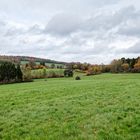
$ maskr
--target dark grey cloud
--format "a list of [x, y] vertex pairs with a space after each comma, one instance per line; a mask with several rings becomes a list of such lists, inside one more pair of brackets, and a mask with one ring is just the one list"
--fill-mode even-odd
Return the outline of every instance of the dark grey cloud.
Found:
[[127, 12], [128, 12], [126, 17], [124, 21], [120, 26], [118, 30], [118, 33], [123, 35], [130, 36], [134, 36], [139, 37], [140, 35], [140, 25], [139, 27], [140, 23], [140, 11], [138, 10], [133, 9], [135, 8], [129, 8]]
[[125, 50], [126, 53], [136, 54], [140, 54], [140, 41], [133, 46]]
[[79, 19], [81, 18], [75, 15], [69, 14], [57, 14], [59, 15], [55, 15], [48, 23], [45, 30], [46, 33], [50, 33], [60, 35], [66, 35], [76, 31], [79, 29], [80, 29], [82, 21], [82, 19]]
[[119, 34], [127, 36], [138, 37], [140, 36], [140, 25], [139, 27], [140, 23], [140, 16], [139, 14], [139, 18], [134, 19], [130, 19], [121, 26], [120, 27], [118, 31]]
[[100, 32], [104, 31], [107, 32], [111, 30], [113, 28], [115, 28], [120, 25], [120, 31], [117, 32], [121, 34], [123, 31], [121, 28], [125, 28], [123, 25], [129, 20], [133, 18], [134, 19], [139, 17], [139, 13], [135, 11], [135, 10], [134, 6], [129, 6], [127, 7], [126, 7], [114, 12], [115, 13], [108, 13], [106, 14], [102, 13], [96, 16], [90, 15], [90, 17], [88, 18], [83, 18], [77, 15], [68, 14], [64, 13], [56, 15], [49, 21], [46, 27], [45, 31], [46, 33], [50, 33], [58, 35], [68, 35], [74, 32], [81, 31], [87, 32], [96, 31]]
[[88, 30], [98, 30], [102, 29], [104, 30], [108, 30], [112, 28], [114, 28], [119, 25], [123, 22], [124, 22], [128, 19], [132, 17], [135, 14], [133, 14], [135, 10], [136, 9], [132, 6], [128, 6], [130, 7], [123, 8], [119, 10], [114, 12], [115, 13], [108, 13], [106, 14], [102, 13], [99, 15], [95, 17], [92, 17], [87, 20], [83, 26], [85, 27], [82, 27]]

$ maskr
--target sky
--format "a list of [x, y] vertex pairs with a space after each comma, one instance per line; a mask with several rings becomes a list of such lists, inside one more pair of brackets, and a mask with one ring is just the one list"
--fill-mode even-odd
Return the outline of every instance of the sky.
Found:
[[0, 0], [0, 55], [19, 55], [32, 56], [51, 59], [60, 61], [71, 62], [73, 61], [78, 62], [88, 62], [94, 64], [99, 64], [103, 63], [106, 64], [110, 63], [114, 59], [118, 59], [122, 57], [131, 58], [140, 56], [140, 1], [138, 0], [70, 0]]

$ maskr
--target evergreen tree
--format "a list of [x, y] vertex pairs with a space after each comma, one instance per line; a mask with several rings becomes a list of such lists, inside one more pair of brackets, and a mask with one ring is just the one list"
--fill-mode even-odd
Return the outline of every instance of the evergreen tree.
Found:
[[131, 70], [133, 67], [134, 69], [135, 62], [136, 64], [136, 60], [137, 59], [133, 58], [130, 63]]
[[23, 75], [23, 74], [21, 70], [20, 65], [18, 65], [16, 71], [17, 79], [18, 81], [22, 81], [23, 77], [22, 79]]
[[0, 81], [3, 82], [8, 82], [16, 80], [16, 70], [15, 65], [10, 62], [3, 62], [0, 66]]

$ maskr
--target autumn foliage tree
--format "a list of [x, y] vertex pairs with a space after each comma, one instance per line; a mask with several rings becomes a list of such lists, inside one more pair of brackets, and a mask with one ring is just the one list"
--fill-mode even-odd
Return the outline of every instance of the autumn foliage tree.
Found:
[[122, 66], [121, 68], [122, 64], [122, 61], [120, 60], [113, 60], [110, 65], [111, 69], [111, 72], [115, 73], [122, 72]]
[[125, 63], [121, 65], [122, 71], [124, 72], [128, 72], [129, 70], [129, 64], [127, 63]]
[[140, 72], [140, 57], [137, 62], [134, 66], [134, 70], [132, 71], [136, 72]]
[[23, 81], [32, 81], [31, 71], [31, 67], [29, 66], [22, 66], [21, 71], [22, 69], [23, 77]]
[[88, 68], [87, 72], [87, 76], [91, 75], [100, 74], [102, 71], [102, 67], [99, 65], [92, 65]]

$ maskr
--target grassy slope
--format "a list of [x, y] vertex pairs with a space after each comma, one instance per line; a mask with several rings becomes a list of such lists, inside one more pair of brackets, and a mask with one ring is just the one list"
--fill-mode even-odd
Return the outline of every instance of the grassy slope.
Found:
[[81, 81], [76, 81], [71, 78], [65, 79], [49, 79], [46, 81], [42, 80], [38, 80], [32, 83], [28, 83], [8, 85], [4, 85], [0, 86], [0, 139], [14, 139], [12, 140], [21, 139], [38, 139], [61, 140], [65, 139], [72, 140], [83, 140], [94, 139], [101, 140], [105, 139], [106, 140], [136, 140], [140, 139], [140, 93], [140, 74], [123, 74], [125, 75], [117, 74], [115, 75], [107, 74], [88, 77], [83, 77]]
[[[45, 63], [46, 66], [51, 67], [53, 65], [51, 64], [55, 64], [56, 68], [58, 66], [64, 66], [64, 64], [59, 64], [53, 63]], [[29, 63], [29, 61], [21, 61], [21, 64], [24, 65]], [[35, 62], [37, 66], [38, 64], [39, 66], [40, 62]]]

